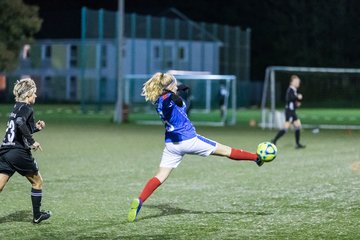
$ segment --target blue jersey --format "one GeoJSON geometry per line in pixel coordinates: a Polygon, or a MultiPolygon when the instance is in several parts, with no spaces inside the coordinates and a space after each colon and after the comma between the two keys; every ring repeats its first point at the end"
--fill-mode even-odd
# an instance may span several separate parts
{"type": "Polygon", "coordinates": [[[184,102],[182,107],[177,106],[175,102],[171,98],[172,93],[166,93],[158,98],[156,102],[156,109],[159,115],[165,126],[166,131],[165,134],[165,142],[179,142],[193,138],[197,136],[195,129],[188,117],[186,113],[186,106],[184,102]]]}

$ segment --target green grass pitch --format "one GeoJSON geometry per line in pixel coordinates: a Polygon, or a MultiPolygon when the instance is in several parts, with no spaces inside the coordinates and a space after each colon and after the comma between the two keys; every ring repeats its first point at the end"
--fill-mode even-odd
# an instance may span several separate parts
{"type": "MultiPolygon", "coordinates": [[[[110,123],[109,117],[76,116],[67,118],[59,114],[36,116],[47,121],[47,128],[42,132],[36,134],[35,138],[42,144],[44,151],[34,153],[45,181],[43,203],[43,209],[53,211],[53,218],[39,225],[31,225],[30,183],[16,173],[0,195],[0,239],[207,239],[360,239],[359,221],[360,215],[360,172],[352,170],[352,164],[360,162],[360,131],[322,131],[318,134],[312,134],[310,130],[303,130],[302,140],[308,147],[304,150],[295,150],[293,132],[288,133],[278,144],[279,153],[277,159],[260,167],[250,162],[237,162],[225,158],[211,157],[186,156],[183,161],[170,177],[145,203],[136,222],[130,223],[126,222],[130,201],[139,194],[147,180],[156,173],[164,145],[162,126],[144,126],[131,124],[119,126],[110,123]]],[[[237,126],[224,128],[208,127],[198,127],[198,133],[228,145],[254,151],[259,142],[271,139],[276,132],[237,126]]],[[[1,116],[0,128],[5,129],[5,118],[1,116]]]]}

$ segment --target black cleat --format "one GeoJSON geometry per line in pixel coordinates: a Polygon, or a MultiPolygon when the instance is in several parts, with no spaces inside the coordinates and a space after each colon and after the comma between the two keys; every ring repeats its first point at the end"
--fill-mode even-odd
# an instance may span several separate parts
{"type": "Polygon", "coordinates": [[[33,219],[33,223],[35,224],[39,224],[41,222],[50,218],[52,214],[51,211],[43,211],[45,212],[40,212],[40,215],[36,218],[35,216],[33,219]]]}
{"type": "Polygon", "coordinates": [[[299,143],[300,144],[297,144],[295,148],[298,149],[302,149],[306,148],[306,146],[299,143]]]}
{"type": "Polygon", "coordinates": [[[276,141],[273,139],[271,139],[270,142],[274,144],[276,147],[276,141]]]}
{"type": "Polygon", "coordinates": [[[258,166],[261,167],[264,163],[260,158],[259,156],[258,159],[255,161],[258,166]]]}

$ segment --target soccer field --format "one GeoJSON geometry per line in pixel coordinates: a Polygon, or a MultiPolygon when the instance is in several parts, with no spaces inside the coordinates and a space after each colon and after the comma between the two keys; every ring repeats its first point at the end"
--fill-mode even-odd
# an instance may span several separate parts
{"type": "MultiPolygon", "coordinates": [[[[16,173],[0,195],[0,239],[187,239],[360,239],[359,221],[360,213],[360,172],[353,168],[360,160],[360,131],[322,131],[318,134],[312,134],[310,130],[304,130],[302,138],[307,147],[303,150],[295,150],[293,132],[288,133],[278,144],[279,155],[277,159],[260,167],[250,162],[237,162],[225,158],[211,157],[186,156],[181,164],[165,183],[146,201],[137,220],[131,224],[126,221],[130,201],[139,194],[147,180],[156,173],[164,145],[162,126],[144,126],[131,124],[118,126],[103,118],[79,117],[75,120],[36,116],[47,121],[47,128],[42,132],[36,134],[35,138],[42,144],[44,151],[34,153],[45,181],[43,203],[43,209],[53,211],[53,218],[36,226],[31,224],[30,184],[16,173]]],[[[271,139],[276,132],[236,126],[223,128],[198,127],[198,133],[228,145],[254,151],[259,142],[271,139]]],[[[5,129],[5,120],[2,116],[0,124],[1,129],[5,129]]]]}

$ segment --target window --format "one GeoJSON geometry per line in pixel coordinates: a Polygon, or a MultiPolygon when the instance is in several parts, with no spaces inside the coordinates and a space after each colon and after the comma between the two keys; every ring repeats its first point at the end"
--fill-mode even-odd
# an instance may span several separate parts
{"type": "Polygon", "coordinates": [[[165,45],[164,49],[163,50],[163,59],[164,63],[163,67],[170,69],[174,67],[175,54],[175,50],[173,46],[171,45],[165,45]]]}
{"type": "Polygon", "coordinates": [[[179,47],[178,50],[178,59],[180,60],[184,60],[185,58],[185,51],[184,47],[179,47]]]}
{"type": "Polygon", "coordinates": [[[78,54],[78,47],[74,45],[71,45],[70,48],[70,67],[77,67],[78,65],[78,60],[77,62],[78,54]]]}
{"type": "Polygon", "coordinates": [[[102,67],[106,68],[107,66],[107,47],[106,45],[102,45],[101,54],[101,67],[102,67]]]}
{"type": "Polygon", "coordinates": [[[52,49],[50,45],[46,45],[44,48],[44,56],[43,54],[44,58],[45,59],[50,59],[52,54],[52,49]]]}
{"type": "Polygon", "coordinates": [[[71,100],[76,100],[77,96],[77,77],[75,76],[71,76],[70,79],[70,83],[69,96],[71,100]]]}
{"type": "Polygon", "coordinates": [[[104,77],[103,76],[100,80],[100,99],[102,99],[106,98],[107,94],[107,79],[104,77]]]}
{"type": "Polygon", "coordinates": [[[160,50],[159,46],[154,46],[154,58],[156,59],[160,59],[160,50]]]}

